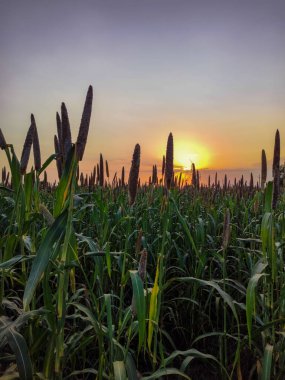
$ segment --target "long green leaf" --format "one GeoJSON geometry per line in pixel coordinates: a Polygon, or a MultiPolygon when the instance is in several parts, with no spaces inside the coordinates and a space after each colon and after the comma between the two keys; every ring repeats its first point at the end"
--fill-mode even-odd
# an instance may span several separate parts
{"type": "Polygon", "coordinates": [[[146,324],[146,311],[145,298],[143,284],[141,279],[137,271],[130,271],[131,278],[132,282],[133,292],[133,296],[135,307],[136,312],[138,320],[139,328],[139,351],[142,346],[144,342],[145,338],[146,324]]]}
{"type": "Polygon", "coordinates": [[[157,307],[157,301],[159,290],[159,284],[158,286],[159,278],[160,258],[160,256],[159,256],[156,268],[156,272],[154,284],[151,293],[149,309],[149,314],[148,335],[148,339],[147,337],[148,347],[151,352],[152,339],[153,335],[154,325],[157,321],[157,316],[158,312],[157,307]]]}
{"type": "Polygon", "coordinates": [[[32,172],[25,174],[24,179],[24,186],[25,200],[26,212],[30,212],[31,211],[32,197],[33,183],[34,173],[32,172]]]}
{"type": "Polygon", "coordinates": [[[262,376],[261,380],[270,380],[271,378],[271,370],[272,362],[273,350],[273,346],[269,344],[267,344],[265,348],[263,359],[262,372],[262,376]]]}
{"type": "Polygon", "coordinates": [[[262,248],[264,259],[267,259],[270,265],[271,269],[271,275],[274,282],[276,280],[277,270],[277,261],[275,245],[274,236],[274,217],[273,213],[267,212],[266,212],[262,218],[261,231],[262,248]]]}
{"type": "Polygon", "coordinates": [[[266,187],[265,194],[265,198],[264,211],[267,212],[271,212],[272,210],[272,206],[273,188],[273,182],[271,181],[269,182],[268,182],[266,187]]]}
{"type": "MultiPolygon", "coordinates": [[[[155,372],[151,375],[150,376],[142,377],[142,380],[150,380],[159,379],[163,376],[173,375],[178,376],[180,376],[186,379],[191,380],[191,378],[184,373],[175,368],[167,368],[163,369],[160,369],[155,372]]],[[[173,377],[173,379],[177,379],[177,377],[173,377]]]]}
{"type": "Polygon", "coordinates": [[[218,291],[218,292],[223,299],[225,303],[227,303],[231,310],[232,310],[234,316],[238,321],[238,317],[236,309],[231,296],[229,294],[222,290],[220,286],[214,281],[209,281],[196,278],[192,277],[181,277],[176,279],[176,281],[183,282],[195,281],[202,285],[209,286],[213,288],[218,291]]]}
{"type": "Polygon", "coordinates": [[[253,312],[255,308],[255,290],[257,286],[259,279],[265,275],[263,272],[267,265],[262,263],[258,263],[255,268],[253,276],[250,278],[247,289],[246,296],[246,311],[247,325],[249,340],[249,345],[251,345],[252,333],[252,324],[253,312]]]}
{"type": "Polygon", "coordinates": [[[54,215],[55,217],[59,215],[61,213],[67,199],[70,188],[71,182],[74,174],[74,170],[76,170],[76,165],[75,150],[74,145],[70,150],[68,154],[63,173],[57,188],[56,191],[55,203],[54,208],[54,215]]]}
{"type": "Polygon", "coordinates": [[[0,269],[9,269],[13,267],[15,265],[21,262],[33,259],[36,256],[27,256],[18,255],[14,256],[10,259],[6,261],[1,263],[0,265],[0,269]]]}
{"type": "Polygon", "coordinates": [[[111,300],[111,294],[104,294],[104,299],[106,307],[107,315],[108,336],[109,337],[110,345],[110,351],[111,361],[113,361],[113,350],[114,352],[113,345],[113,334],[112,319],[111,300]]]}
{"type": "Polygon", "coordinates": [[[114,374],[115,380],[127,380],[126,369],[125,370],[125,365],[123,361],[114,361],[113,364],[114,370],[114,374]]]}
{"type": "Polygon", "coordinates": [[[128,353],[126,359],[126,369],[128,377],[129,380],[131,379],[134,380],[139,380],[138,377],[137,370],[133,359],[130,353],[128,353]]]}
{"type": "Polygon", "coordinates": [[[49,165],[56,157],[57,155],[55,154],[53,154],[50,156],[49,157],[42,166],[40,170],[38,171],[38,175],[40,175],[49,165]]]}
{"type": "Polygon", "coordinates": [[[9,320],[1,316],[0,320],[0,324],[5,326],[5,333],[6,339],[12,351],[14,352],[15,356],[20,377],[20,379],[25,380],[32,380],[33,376],[32,365],[28,349],[26,342],[23,336],[14,329],[10,327],[9,320]]]}
{"type": "Polygon", "coordinates": [[[27,281],[24,293],[23,300],[24,309],[26,310],[28,306],[31,301],[37,285],[41,278],[48,264],[50,258],[52,254],[52,249],[55,243],[60,239],[61,239],[66,226],[67,218],[67,211],[65,211],[59,216],[58,216],[48,231],[40,246],[36,256],[33,263],[29,277],[27,281]]]}
{"type": "Polygon", "coordinates": [[[185,219],[181,214],[172,196],[170,198],[173,204],[178,217],[181,224],[191,245],[193,250],[198,258],[203,265],[204,261],[199,252],[196,246],[195,242],[193,238],[186,220],[185,219]]]}
{"type": "Polygon", "coordinates": [[[11,147],[12,155],[11,166],[12,182],[12,186],[15,191],[17,191],[21,182],[21,178],[20,165],[19,161],[15,154],[13,147],[11,147]]]}

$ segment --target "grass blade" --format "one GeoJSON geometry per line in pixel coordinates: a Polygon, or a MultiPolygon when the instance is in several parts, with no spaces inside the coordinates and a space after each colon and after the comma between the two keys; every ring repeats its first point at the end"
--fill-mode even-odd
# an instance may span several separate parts
{"type": "Polygon", "coordinates": [[[247,325],[249,340],[249,344],[251,347],[252,329],[252,320],[254,312],[255,306],[255,290],[257,286],[259,279],[265,275],[265,274],[261,272],[266,268],[267,264],[260,264],[262,265],[257,265],[256,268],[254,275],[250,278],[247,289],[246,296],[246,311],[247,325]]]}
{"type": "Polygon", "coordinates": [[[146,309],[144,291],[143,284],[141,279],[137,271],[130,271],[131,278],[133,290],[133,294],[134,304],[135,309],[138,320],[139,328],[139,345],[138,349],[139,351],[144,343],[146,327],[145,328],[146,324],[145,322],[146,318],[146,309]]]}
{"type": "Polygon", "coordinates": [[[8,343],[15,356],[20,377],[20,379],[25,380],[32,380],[33,376],[32,365],[27,345],[25,340],[23,336],[14,329],[10,327],[9,319],[2,317],[0,319],[0,325],[4,326],[5,331],[5,335],[8,343]]]}
{"type": "Polygon", "coordinates": [[[263,360],[262,375],[261,380],[270,380],[271,378],[271,370],[272,362],[273,350],[273,346],[269,344],[267,344],[265,348],[264,357],[263,355],[263,360]]]}
{"type": "Polygon", "coordinates": [[[114,374],[115,380],[127,380],[127,378],[125,366],[123,361],[115,361],[113,362],[114,374]]]}
{"type": "Polygon", "coordinates": [[[62,238],[63,233],[65,229],[67,220],[67,211],[64,211],[55,221],[50,228],[47,233],[40,246],[36,256],[33,263],[29,277],[27,281],[24,293],[23,300],[24,309],[26,310],[29,305],[31,301],[37,285],[41,278],[48,264],[50,258],[52,254],[52,248],[57,241],[62,238]]]}

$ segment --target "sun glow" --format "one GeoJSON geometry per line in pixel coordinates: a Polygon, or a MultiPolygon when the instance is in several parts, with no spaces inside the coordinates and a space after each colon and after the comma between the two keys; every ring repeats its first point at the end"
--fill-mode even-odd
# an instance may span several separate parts
{"type": "Polygon", "coordinates": [[[190,170],[193,162],[197,169],[203,169],[208,167],[210,155],[209,151],[203,146],[195,142],[190,142],[186,141],[179,141],[175,142],[174,149],[174,164],[177,169],[184,170],[190,170]]]}

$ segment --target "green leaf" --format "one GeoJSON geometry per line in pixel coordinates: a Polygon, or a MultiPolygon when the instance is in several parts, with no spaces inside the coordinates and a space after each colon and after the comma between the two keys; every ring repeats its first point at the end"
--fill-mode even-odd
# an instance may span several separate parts
{"type": "Polygon", "coordinates": [[[70,150],[68,154],[63,173],[57,188],[56,191],[54,210],[54,215],[55,217],[59,215],[62,211],[68,196],[70,190],[70,186],[73,178],[74,176],[74,171],[76,171],[76,167],[77,167],[76,163],[75,150],[74,145],[70,150]]]}
{"type": "Polygon", "coordinates": [[[65,377],[66,379],[70,378],[74,379],[75,377],[75,379],[79,378],[78,375],[90,374],[97,375],[98,373],[98,371],[92,368],[84,368],[86,369],[74,371],[65,377]]]}
{"type": "Polygon", "coordinates": [[[20,164],[16,156],[13,148],[11,146],[12,154],[12,159],[10,167],[11,168],[12,180],[12,186],[15,191],[17,191],[21,182],[21,175],[20,168],[20,164]]]}
{"type": "Polygon", "coordinates": [[[126,367],[128,378],[130,380],[138,380],[138,378],[136,366],[132,357],[130,353],[128,353],[126,359],[126,367]]]}
{"type": "Polygon", "coordinates": [[[40,170],[38,171],[38,175],[40,175],[49,165],[56,157],[57,156],[56,154],[52,154],[45,162],[42,166],[40,170]]]}
{"type": "Polygon", "coordinates": [[[127,378],[125,366],[123,361],[114,361],[113,364],[114,370],[114,374],[115,380],[127,380],[127,378]]]}
{"type": "Polygon", "coordinates": [[[131,278],[133,290],[133,297],[135,309],[137,315],[139,328],[139,345],[138,350],[139,348],[139,351],[143,344],[145,339],[146,323],[146,312],[145,297],[144,292],[143,283],[137,271],[130,271],[131,278]]]}
{"type": "Polygon", "coordinates": [[[272,206],[273,188],[273,182],[271,181],[269,182],[268,182],[266,187],[265,194],[265,198],[264,211],[267,212],[271,212],[272,210],[272,206]]]}
{"type": "Polygon", "coordinates": [[[267,259],[270,265],[271,271],[271,276],[274,282],[276,279],[278,267],[277,269],[277,261],[275,244],[274,235],[274,217],[273,213],[267,212],[266,212],[263,217],[262,219],[261,230],[262,250],[264,258],[265,259],[267,259]]]}
{"type": "MultiPolygon", "coordinates": [[[[158,379],[162,376],[174,375],[178,376],[177,375],[189,380],[191,380],[191,378],[184,373],[175,368],[170,368],[166,369],[160,369],[155,372],[151,375],[150,376],[142,377],[142,380],[151,380],[158,379]]],[[[174,377],[174,379],[176,378],[177,380],[177,377],[174,377]]]]}
{"type": "Polygon", "coordinates": [[[28,306],[31,301],[37,285],[39,282],[49,262],[49,260],[52,254],[52,249],[54,245],[57,241],[62,239],[63,233],[65,229],[67,221],[67,211],[65,211],[60,215],[58,216],[46,234],[40,246],[36,256],[33,263],[29,277],[27,281],[24,293],[23,300],[24,309],[26,310],[28,306]]]}
{"type": "Polygon", "coordinates": [[[111,361],[113,361],[113,350],[114,352],[113,345],[113,331],[112,322],[111,303],[111,294],[104,294],[104,298],[106,307],[107,315],[107,319],[108,335],[110,343],[111,348],[110,353],[111,357],[111,361]]]}
{"type": "Polygon", "coordinates": [[[212,355],[203,353],[195,349],[191,349],[184,351],[176,350],[169,355],[165,360],[164,364],[167,365],[173,361],[177,356],[190,356],[194,358],[206,359],[210,359],[215,361],[218,362],[216,358],[212,355]]]}
{"type": "Polygon", "coordinates": [[[255,267],[253,276],[250,278],[247,289],[246,296],[246,311],[247,325],[249,340],[249,345],[251,345],[252,331],[252,324],[253,312],[255,308],[255,290],[257,286],[259,279],[265,275],[266,274],[262,273],[265,268],[266,268],[267,264],[262,263],[258,263],[255,267]]]}
{"type": "Polygon", "coordinates": [[[32,201],[32,197],[33,183],[34,174],[35,173],[31,172],[27,174],[25,174],[24,179],[24,184],[25,202],[26,212],[30,212],[31,208],[32,201]]]}
{"type": "MultiPolygon", "coordinates": [[[[223,290],[221,288],[215,281],[208,281],[196,278],[190,277],[183,277],[181,278],[177,278],[176,281],[185,282],[191,281],[195,281],[202,285],[208,286],[213,288],[214,289],[219,293],[223,300],[230,308],[237,323],[238,337],[240,333],[240,327],[238,315],[236,310],[235,305],[231,296],[223,290]]],[[[240,346],[240,341],[238,338],[238,342],[236,350],[235,359],[234,358],[232,373],[234,369],[237,362],[239,358],[240,346]]]]}
{"type": "Polygon", "coordinates": [[[106,261],[108,274],[110,279],[111,279],[111,260],[110,249],[110,245],[109,242],[106,246],[105,255],[106,253],[106,261]]]}
{"type": "Polygon", "coordinates": [[[16,360],[19,373],[20,379],[25,380],[32,380],[33,378],[32,364],[30,358],[28,348],[25,340],[23,336],[10,326],[10,322],[7,318],[1,317],[0,320],[0,325],[5,327],[5,336],[8,344],[15,355],[16,360]]]}
{"type": "Polygon", "coordinates": [[[210,281],[199,279],[192,277],[181,277],[176,279],[176,281],[183,282],[195,281],[202,285],[209,286],[213,288],[218,291],[218,292],[223,299],[225,303],[227,303],[231,310],[232,310],[233,314],[237,321],[238,321],[238,316],[232,298],[229,294],[222,290],[220,286],[214,281],[210,281]]]}
{"type": "Polygon", "coordinates": [[[261,380],[270,380],[271,378],[271,370],[272,362],[273,350],[273,346],[269,344],[267,344],[265,348],[265,350],[263,358],[262,375],[261,380]]]}
{"type": "Polygon", "coordinates": [[[21,312],[21,314],[14,320],[9,319],[4,316],[0,317],[0,320],[2,317],[3,321],[2,326],[0,324],[0,342],[2,341],[6,333],[7,328],[9,328],[17,331],[18,330],[29,321],[32,317],[45,315],[46,311],[45,309],[40,309],[34,310],[27,312],[22,312],[22,310],[18,310],[18,307],[13,302],[9,301],[5,298],[2,303],[5,307],[5,308],[19,312],[21,312]]]}
{"type": "Polygon", "coordinates": [[[170,196],[170,198],[173,204],[178,217],[181,224],[182,225],[186,235],[192,247],[192,248],[200,262],[204,265],[204,260],[201,256],[197,248],[191,233],[186,220],[185,219],[181,214],[172,196],[170,196]]]}
{"type": "Polygon", "coordinates": [[[19,239],[19,236],[15,234],[10,234],[10,235],[6,237],[4,255],[4,261],[8,261],[9,260],[14,256],[14,252],[18,243],[19,239]]]}
{"type": "Polygon", "coordinates": [[[18,263],[29,260],[33,259],[36,256],[28,256],[16,255],[10,259],[0,264],[0,269],[7,269],[11,268],[18,263]]]}
{"type": "Polygon", "coordinates": [[[159,278],[160,256],[159,256],[156,269],[156,272],[154,284],[151,293],[149,309],[149,314],[148,335],[148,340],[147,338],[148,346],[149,350],[151,351],[152,338],[153,336],[154,324],[157,323],[157,313],[158,315],[157,301],[159,290],[158,279],[159,281],[159,279],[159,278]]]}

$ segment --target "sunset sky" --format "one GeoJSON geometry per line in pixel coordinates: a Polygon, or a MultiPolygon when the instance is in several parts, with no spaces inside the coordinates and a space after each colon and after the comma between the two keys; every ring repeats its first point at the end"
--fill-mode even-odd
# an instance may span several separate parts
{"type": "MultiPolygon", "coordinates": [[[[160,166],[169,132],[173,132],[175,164],[187,169],[193,160],[200,169],[248,169],[259,168],[261,149],[265,148],[269,162],[272,157],[275,130],[279,128],[281,136],[281,156],[284,157],[285,123],[285,0],[84,0],[80,1],[66,0],[0,0],[0,126],[8,142],[13,143],[19,157],[30,120],[30,112],[35,114],[44,159],[53,153],[53,136],[56,131],[55,115],[64,100],[69,112],[74,141],[76,137],[88,84],[94,87],[94,104],[87,147],[81,169],[90,171],[101,153],[108,159],[112,172],[119,170],[123,164],[129,167],[134,146],[140,142],[142,171],[146,176],[154,163],[160,166]]],[[[0,152],[0,167],[6,163],[4,152],[0,152]]],[[[49,173],[55,179],[55,166],[49,173]]]]}

